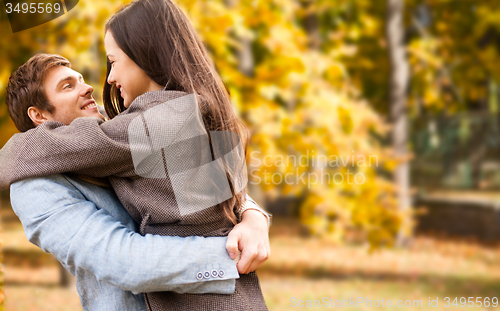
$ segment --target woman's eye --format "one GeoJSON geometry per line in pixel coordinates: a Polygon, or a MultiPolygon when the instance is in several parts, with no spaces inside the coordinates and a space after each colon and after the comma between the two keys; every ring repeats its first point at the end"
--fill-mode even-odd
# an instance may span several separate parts
{"type": "Polygon", "coordinates": [[[111,64],[109,65],[114,66],[112,65],[116,62],[114,61],[113,61],[109,63],[111,64]]]}

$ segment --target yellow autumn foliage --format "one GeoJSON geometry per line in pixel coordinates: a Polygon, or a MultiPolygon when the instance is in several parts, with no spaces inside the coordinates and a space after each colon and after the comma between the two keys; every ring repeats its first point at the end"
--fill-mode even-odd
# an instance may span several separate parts
{"type": "MultiPolygon", "coordinates": [[[[383,116],[376,112],[363,95],[363,88],[356,71],[359,66],[377,67],[382,63],[377,59],[359,55],[363,47],[358,41],[365,36],[376,36],[383,25],[381,18],[363,10],[370,6],[370,1],[311,1],[308,6],[301,0],[250,0],[214,1],[176,0],[188,15],[208,48],[215,64],[230,92],[236,111],[249,127],[252,137],[248,150],[249,182],[262,188],[270,199],[285,195],[301,197],[299,216],[312,233],[342,242],[347,230],[360,230],[373,246],[391,244],[399,227],[401,216],[397,210],[394,185],[382,174],[394,160],[378,138],[386,135],[389,129],[383,116]],[[317,30],[324,43],[313,48],[310,43],[311,38],[303,19],[312,14],[318,14],[335,23],[334,28],[325,21],[319,23],[317,30]],[[242,51],[249,40],[253,65],[250,74],[240,72],[238,51],[242,51]],[[353,5],[359,5],[361,24],[348,24],[341,13],[353,5]]],[[[4,90],[9,74],[36,52],[63,54],[95,87],[95,93],[99,99],[105,71],[105,56],[103,44],[104,26],[107,19],[127,1],[112,0],[108,1],[83,0],[69,13],[51,22],[13,35],[5,19],[1,21],[0,80],[0,101],[4,100],[4,90]]],[[[0,144],[4,143],[14,132],[12,124],[7,120],[5,106],[1,106],[0,113],[2,135],[0,144]]],[[[376,79],[388,79],[380,74],[376,79]]]]}

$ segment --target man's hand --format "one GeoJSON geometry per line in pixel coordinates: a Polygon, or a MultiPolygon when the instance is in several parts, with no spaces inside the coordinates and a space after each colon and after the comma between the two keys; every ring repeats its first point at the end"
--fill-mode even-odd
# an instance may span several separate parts
{"type": "Polygon", "coordinates": [[[256,210],[249,209],[243,213],[241,222],[235,226],[229,234],[227,239],[226,248],[231,258],[234,259],[238,256],[238,250],[241,250],[241,257],[237,265],[238,271],[241,274],[246,274],[256,270],[270,255],[270,248],[268,230],[268,222],[266,217],[260,212],[256,210]]]}

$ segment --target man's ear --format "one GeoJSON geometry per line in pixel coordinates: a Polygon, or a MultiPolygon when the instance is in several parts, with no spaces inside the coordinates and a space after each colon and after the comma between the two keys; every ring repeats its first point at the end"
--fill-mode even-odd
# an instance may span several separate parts
{"type": "Polygon", "coordinates": [[[35,126],[37,126],[48,120],[46,116],[47,112],[43,111],[43,110],[36,107],[30,106],[27,111],[27,113],[30,119],[31,119],[35,126]]]}

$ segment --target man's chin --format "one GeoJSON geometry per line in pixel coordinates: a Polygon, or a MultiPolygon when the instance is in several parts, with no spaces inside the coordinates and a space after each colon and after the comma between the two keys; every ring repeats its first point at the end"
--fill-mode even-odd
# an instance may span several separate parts
{"type": "Polygon", "coordinates": [[[92,117],[99,118],[103,120],[105,120],[104,116],[96,109],[91,109],[94,111],[84,111],[83,116],[84,117],[92,117]]]}

